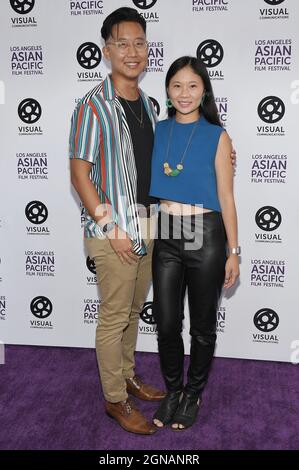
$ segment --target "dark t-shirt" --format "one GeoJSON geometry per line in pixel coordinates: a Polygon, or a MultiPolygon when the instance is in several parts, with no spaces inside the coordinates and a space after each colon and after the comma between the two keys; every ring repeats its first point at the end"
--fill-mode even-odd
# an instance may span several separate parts
{"type": "Polygon", "coordinates": [[[152,125],[141,98],[135,101],[130,101],[119,97],[121,103],[125,111],[133,145],[137,175],[137,203],[146,206],[159,202],[156,198],[149,196],[149,192],[151,179],[151,163],[154,140],[154,135],[152,125]],[[143,107],[143,128],[133,114],[133,111],[140,120],[141,114],[141,103],[143,107]]]}

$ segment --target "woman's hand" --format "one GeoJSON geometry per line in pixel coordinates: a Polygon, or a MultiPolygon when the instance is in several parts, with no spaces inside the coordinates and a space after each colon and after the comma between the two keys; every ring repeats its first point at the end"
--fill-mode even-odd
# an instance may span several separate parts
{"type": "Polygon", "coordinates": [[[239,259],[238,255],[234,254],[231,254],[228,258],[226,262],[225,269],[225,279],[223,287],[227,289],[228,288],[232,287],[235,283],[240,274],[239,267],[239,259]]]}

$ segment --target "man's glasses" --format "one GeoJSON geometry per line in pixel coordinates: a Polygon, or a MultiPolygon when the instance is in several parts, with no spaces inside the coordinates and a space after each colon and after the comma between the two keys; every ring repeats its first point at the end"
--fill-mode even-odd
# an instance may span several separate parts
{"type": "Polygon", "coordinates": [[[122,53],[126,53],[129,49],[130,45],[133,44],[134,48],[139,52],[145,52],[148,48],[149,43],[145,40],[139,39],[137,39],[133,41],[133,42],[125,40],[115,41],[111,41],[107,42],[107,45],[111,45],[110,44],[115,46],[118,52],[122,53]]]}

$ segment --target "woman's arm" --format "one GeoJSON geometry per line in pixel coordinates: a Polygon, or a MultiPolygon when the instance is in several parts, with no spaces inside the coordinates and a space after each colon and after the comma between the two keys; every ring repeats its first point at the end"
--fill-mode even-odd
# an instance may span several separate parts
{"type": "MultiPolygon", "coordinates": [[[[233,168],[230,157],[232,150],[231,141],[227,133],[223,132],[220,137],[215,160],[215,164],[218,196],[222,212],[222,215],[227,237],[228,245],[229,250],[234,247],[238,246],[237,213],[236,212],[233,190],[233,168]]],[[[239,262],[238,255],[230,253],[227,260],[224,287],[231,287],[235,282],[239,274],[239,262]]]]}

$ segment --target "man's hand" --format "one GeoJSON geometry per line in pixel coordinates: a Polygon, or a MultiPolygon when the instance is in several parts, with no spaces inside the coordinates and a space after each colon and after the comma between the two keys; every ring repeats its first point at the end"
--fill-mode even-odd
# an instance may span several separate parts
{"type": "Polygon", "coordinates": [[[113,249],[118,256],[120,260],[123,264],[127,263],[132,264],[138,261],[139,257],[132,251],[132,245],[131,241],[126,232],[122,231],[117,225],[115,228],[109,232],[106,235],[113,249]]]}

